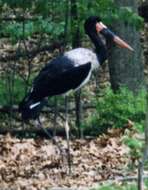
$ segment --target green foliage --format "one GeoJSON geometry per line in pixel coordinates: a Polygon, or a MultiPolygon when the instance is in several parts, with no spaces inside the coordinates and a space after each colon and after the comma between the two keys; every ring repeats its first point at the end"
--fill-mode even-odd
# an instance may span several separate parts
{"type": "Polygon", "coordinates": [[[13,105],[18,104],[19,101],[23,99],[22,98],[24,95],[24,86],[23,88],[24,84],[23,81],[19,78],[15,78],[13,87],[9,86],[10,85],[7,80],[8,79],[1,80],[0,83],[0,105],[10,106],[11,102],[11,99],[13,99],[13,105]]]}
{"type": "Polygon", "coordinates": [[[11,21],[11,20],[6,22],[2,20],[0,30],[0,36],[2,36],[9,37],[12,41],[13,43],[17,43],[19,40],[26,39],[29,37],[32,37],[37,34],[40,35],[47,34],[49,38],[49,40],[59,40],[64,33],[65,22],[64,20],[65,12],[64,14],[65,8],[66,10],[65,5],[66,1],[64,0],[61,2],[57,1],[53,2],[48,0],[42,0],[28,1],[22,1],[15,0],[11,1],[7,0],[1,0],[0,3],[0,9],[1,7],[3,13],[7,15],[9,14],[11,15],[10,17],[22,18],[27,15],[33,19],[31,19],[22,21],[15,19],[17,20],[11,21]],[[51,18],[54,16],[54,19],[51,18]],[[56,17],[53,15],[57,15],[56,17]]]}
{"type": "Polygon", "coordinates": [[[120,19],[126,23],[130,23],[129,24],[134,26],[138,29],[142,27],[143,25],[143,18],[139,16],[137,15],[139,14],[134,13],[131,8],[132,7],[121,7],[118,16],[119,14],[119,19],[120,19]]]}
{"type": "Polygon", "coordinates": [[[146,93],[145,90],[140,90],[142,91],[137,94],[133,94],[132,92],[125,88],[119,89],[121,90],[116,93],[115,93],[109,88],[107,88],[104,93],[102,97],[97,99],[95,103],[96,103],[96,113],[92,116],[86,121],[86,126],[90,126],[96,129],[97,133],[100,129],[102,131],[107,128],[110,127],[115,127],[119,128],[124,126],[128,123],[128,119],[136,123],[136,126],[140,129],[138,130],[142,130],[142,126],[141,126],[145,117],[145,101],[146,101],[145,97],[146,93]]]}
{"type": "Polygon", "coordinates": [[[147,180],[146,178],[145,183],[148,188],[148,179],[147,180]]]}
{"type": "Polygon", "coordinates": [[[139,159],[142,155],[142,151],[141,151],[143,147],[143,142],[140,140],[130,136],[126,135],[125,135],[123,139],[123,143],[127,145],[130,149],[130,154],[133,159],[134,157],[134,161],[135,160],[139,159]]]}
{"type": "Polygon", "coordinates": [[[48,0],[37,0],[39,1],[35,1],[35,5],[34,12],[38,14],[41,14],[44,18],[48,16],[49,12],[49,7],[50,5],[48,0]]]}
{"type": "Polygon", "coordinates": [[[142,148],[142,145],[140,141],[136,139],[131,139],[133,138],[126,137],[124,140],[125,144],[126,144],[132,149],[137,149],[142,148]]]}
{"type": "Polygon", "coordinates": [[[40,18],[35,22],[25,22],[24,29],[23,31],[23,24],[21,23],[17,23],[17,22],[9,24],[10,25],[3,25],[3,29],[0,31],[0,35],[4,35],[11,38],[11,39],[13,43],[17,43],[18,40],[22,39],[26,39],[29,37],[33,37],[34,34],[39,34],[39,35],[43,34],[47,34],[48,35],[50,40],[54,39],[54,40],[59,38],[64,32],[64,22],[56,23],[51,21],[47,19],[45,21],[42,17],[38,17],[40,18]]]}
{"type": "MultiPolygon", "coordinates": [[[[102,1],[104,0],[100,0],[98,1],[94,1],[90,3],[89,11],[86,11],[89,13],[87,13],[88,15],[86,16],[95,15],[100,15],[105,22],[105,23],[110,25],[114,22],[116,22],[118,21],[127,23],[139,29],[142,27],[143,27],[143,18],[139,16],[138,15],[137,13],[133,11],[131,7],[117,7],[114,1],[115,0],[110,0],[102,1]]],[[[88,3],[89,5],[89,0],[88,3]]]]}
{"type": "Polygon", "coordinates": [[[112,183],[110,184],[108,184],[100,186],[99,187],[94,189],[89,189],[92,190],[137,190],[137,184],[135,183],[124,183],[120,184],[119,182],[119,184],[115,183],[117,184],[112,183]]]}
{"type": "Polygon", "coordinates": [[[13,23],[15,24],[5,25],[5,28],[4,26],[1,32],[1,34],[5,34],[7,36],[11,37],[12,42],[16,42],[20,39],[22,38],[23,34],[23,32],[22,25],[18,23],[13,23]]]}
{"type": "MultiPolygon", "coordinates": [[[[32,17],[38,18],[36,22],[36,20],[25,21],[25,30],[23,34],[23,23],[15,21],[7,23],[2,22],[1,25],[0,35],[5,35],[11,38],[14,43],[21,39],[31,37],[37,33],[42,35],[43,33],[48,35],[51,40],[55,39],[59,39],[64,32],[65,26],[65,12],[68,11],[67,6],[67,0],[63,0],[59,2],[58,0],[54,1],[48,0],[37,0],[33,1],[27,0],[0,0],[0,7],[2,13],[11,12],[9,14],[17,17],[25,15],[29,15],[32,17]]],[[[97,15],[101,16],[104,22],[111,25],[113,21],[122,21],[130,24],[139,28],[142,26],[143,20],[142,18],[132,11],[131,7],[116,7],[114,0],[105,0],[107,1],[101,0],[94,1],[86,0],[77,1],[78,22],[71,20],[72,27],[68,27],[68,31],[67,33],[69,37],[75,33],[77,27],[81,28],[80,29],[80,37],[84,32],[83,27],[83,23],[86,18],[91,15],[97,15]]],[[[70,17],[69,20],[70,22],[70,17]]]]}
{"type": "MultiPolygon", "coordinates": [[[[117,182],[115,183],[109,183],[102,185],[101,185],[97,188],[89,189],[92,190],[137,190],[137,183],[135,182],[130,182],[120,183],[122,182],[118,183],[117,182]]],[[[145,188],[146,190],[148,186],[148,182],[146,179],[145,181],[145,188]]]]}
{"type": "Polygon", "coordinates": [[[12,8],[21,8],[26,9],[32,6],[33,2],[34,1],[27,0],[23,1],[25,0],[1,0],[1,4],[4,4],[12,8]]]}

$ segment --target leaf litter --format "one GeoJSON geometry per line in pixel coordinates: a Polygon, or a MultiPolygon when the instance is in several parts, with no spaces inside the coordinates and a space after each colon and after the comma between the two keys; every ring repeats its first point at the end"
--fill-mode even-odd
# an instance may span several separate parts
{"type": "MultiPolygon", "coordinates": [[[[32,139],[34,138],[26,139],[19,139],[8,134],[0,136],[0,189],[5,190],[28,190],[41,189],[45,190],[51,187],[91,187],[95,184],[99,183],[104,180],[113,179],[127,175],[126,170],[127,170],[130,158],[129,152],[129,148],[122,143],[122,132],[116,129],[112,129],[106,134],[94,139],[75,139],[70,142],[71,150],[70,149],[72,164],[72,174],[68,176],[68,169],[67,156],[63,159],[56,145],[53,144],[51,140],[45,139],[32,139]]],[[[66,150],[67,146],[66,141],[59,137],[57,139],[59,143],[63,150],[66,150]]]]}

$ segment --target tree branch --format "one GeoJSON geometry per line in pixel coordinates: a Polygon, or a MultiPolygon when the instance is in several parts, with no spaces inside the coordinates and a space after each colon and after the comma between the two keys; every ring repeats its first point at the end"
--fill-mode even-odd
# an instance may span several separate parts
{"type": "Polygon", "coordinates": [[[18,17],[0,17],[0,20],[3,21],[9,22],[12,21],[22,22],[25,21],[36,21],[40,18],[36,17],[27,17],[22,16],[18,17]]]}
{"type": "Polygon", "coordinates": [[[42,52],[47,51],[52,52],[53,50],[61,48],[61,47],[63,43],[61,42],[55,42],[51,45],[46,45],[37,49],[32,50],[27,52],[22,52],[18,54],[15,53],[15,54],[4,56],[0,56],[0,62],[16,61],[20,59],[21,58],[25,58],[27,56],[29,58],[33,58],[38,54],[42,52]]]}

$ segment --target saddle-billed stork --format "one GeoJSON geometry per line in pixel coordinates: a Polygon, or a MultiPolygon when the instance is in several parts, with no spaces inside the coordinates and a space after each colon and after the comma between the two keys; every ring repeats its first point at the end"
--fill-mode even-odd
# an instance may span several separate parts
{"type": "MultiPolygon", "coordinates": [[[[46,103],[46,98],[57,95],[64,94],[72,90],[77,90],[86,84],[90,78],[93,70],[97,68],[107,59],[108,55],[107,47],[102,41],[99,35],[101,34],[105,39],[115,43],[122,47],[133,51],[132,47],[125,42],[120,38],[112,32],[103,24],[98,16],[91,16],[85,21],[84,25],[85,33],[89,36],[95,47],[95,51],[94,52],[88,49],[84,48],[79,48],[73,49],[56,58],[51,61],[39,72],[38,76],[34,79],[32,87],[30,91],[20,104],[19,107],[23,120],[36,119],[38,118],[41,110],[46,103]]],[[[66,124],[66,132],[67,136],[69,131],[67,123],[66,124]]]]}
{"type": "Polygon", "coordinates": [[[51,61],[39,72],[38,76],[34,79],[32,87],[30,91],[20,104],[19,107],[19,111],[21,112],[23,120],[36,119],[39,115],[42,108],[46,102],[45,98],[66,93],[71,90],[77,90],[87,83],[90,78],[92,71],[97,68],[107,59],[108,54],[107,49],[105,45],[99,36],[101,34],[108,40],[114,42],[120,46],[124,48],[128,48],[129,50],[133,51],[132,47],[130,46],[120,38],[112,32],[102,23],[100,18],[96,16],[91,16],[85,21],[84,28],[87,35],[88,35],[95,46],[95,52],[85,48],[78,48],[71,50],[56,58],[51,61]]]}

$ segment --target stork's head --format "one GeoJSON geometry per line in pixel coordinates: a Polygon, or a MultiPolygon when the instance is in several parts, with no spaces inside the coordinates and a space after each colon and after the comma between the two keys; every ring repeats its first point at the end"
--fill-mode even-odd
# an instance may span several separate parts
{"type": "Polygon", "coordinates": [[[101,22],[101,18],[97,16],[91,16],[85,21],[84,26],[86,34],[90,35],[88,34],[95,32],[96,33],[97,32],[96,28],[96,24],[101,22]]]}
{"type": "Polygon", "coordinates": [[[101,34],[107,39],[115,43],[119,46],[123,48],[126,48],[132,51],[134,51],[133,48],[119,37],[112,32],[112,31],[108,29],[108,27],[101,22],[101,18],[97,16],[92,16],[88,18],[85,22],[84,26],[86,34],[91,35],[99,34],[99,33],[101,34]]]}

